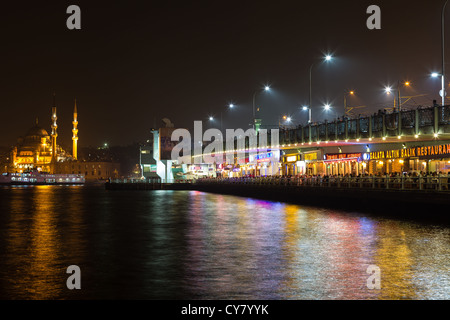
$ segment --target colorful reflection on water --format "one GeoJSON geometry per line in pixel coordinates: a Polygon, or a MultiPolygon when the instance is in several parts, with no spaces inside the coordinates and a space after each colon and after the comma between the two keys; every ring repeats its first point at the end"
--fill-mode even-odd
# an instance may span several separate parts
{"type": "Polygon", "coordinates": [[[107,191],[102,188],[74,186],[37,186],[0,188],[0,299],[281,299],[450,299],[450,231],[448,227],[372,217],[360,214],[192,191],[107,191]],[[68,290],[66,286],[66,267],[74,264],[80,266],[82,273],[82,290],[68,290]],[[368,289],[367,284],[367,267],[377,265],[381,271],[381,289],[368,289]]]}

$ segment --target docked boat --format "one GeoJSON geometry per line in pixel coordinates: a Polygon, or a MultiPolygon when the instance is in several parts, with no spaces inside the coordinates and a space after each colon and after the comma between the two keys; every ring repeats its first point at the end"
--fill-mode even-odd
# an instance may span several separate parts
{"type": "Polygon", "coordinates": [[[35,171],[37,172],[13,173],[3,173],[0,177],[0,184],[21,185],[53,185],[72,184],[85,184],[85,179],[84,175],[80,174],[53,174],[42,172],[35,171]]]}

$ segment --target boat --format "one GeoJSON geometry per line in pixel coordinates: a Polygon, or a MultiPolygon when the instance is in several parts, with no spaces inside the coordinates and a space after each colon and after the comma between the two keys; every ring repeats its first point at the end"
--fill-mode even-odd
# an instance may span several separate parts
{"type": "Polygon", "coordinates": [[[85,183],[85,179],[84,175],[80,174],[51,174],[46,172],[32,171],[34,172],[14,173],[3,173],[0,177],[0,184],[17,185],[64,185],[83,184],[85,183]]]}

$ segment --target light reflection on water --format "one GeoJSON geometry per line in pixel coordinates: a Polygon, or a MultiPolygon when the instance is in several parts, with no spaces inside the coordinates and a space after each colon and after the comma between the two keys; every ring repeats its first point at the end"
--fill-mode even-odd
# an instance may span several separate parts
{"type": "Polygon", "coordinates": [[[191,191],[107,191],[102,188],[73,186],[0,187],[0,299],[261,299],[450,299],[450,230],[446,227],[379,218],[331,210],[191,191]],[[80,266],[82,274],[82,289],[70,291],[66,287],[66,268],[73,264],[80,266]],[[369,290],[366,285],[369,276],[365,271],[370,264],[381,268],[381,290],[369,290]]]}

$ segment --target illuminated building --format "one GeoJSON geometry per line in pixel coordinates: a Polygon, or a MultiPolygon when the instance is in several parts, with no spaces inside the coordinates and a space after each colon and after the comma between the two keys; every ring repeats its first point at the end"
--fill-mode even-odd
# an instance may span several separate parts
{"type": "Polygon", "coordinates": [[[16,145],[11,152],[10,172],[22,172],[32,170],[37,170],[45,172],[52,172],[52,161],[64,156],[65,152],[56,144],[56,139],[55,135],[50,136],[47,131],[38,125],[38,118],[36,120],[35,126],[28,130],[25,136],[19,138],[16,145]]]}
{"type": "Polygon", "coordinates": [[[55,167],[59,161],[65,161],[70,157],[57,143],[57,110],[54,99],[52,108],[51,121],[52,119],[51,132],[50,136],[46,130],[39,126],[38,119],[36,119],[35,125],[22,137],[18,138],[17,145],[12,150],[10,160],[11,158],[9,172],[21,172],[37,170],[43,172],[55,173],[55,167]]]}
{"type": "Polygon", "coordinates": [[[78,117],[76,99],[73,112],[72,145],[72,155],[63,150],[61,146],[57,144],[57,139],[58,135],[57,130],[57,109],[55,103],[52,108],[51,121],[51,135],[43,128],[39,126],[37,118],[34,126],[22,137],[20,137],[11,152],[8,171],[12,173],[17,172],[37,171],[58,174],[83,174],[87,180],[105,180],[111,177],[115,178],[119,177],[120,167],[119,163],[102,159],[95,161],[78,158],[78,117]]]}

